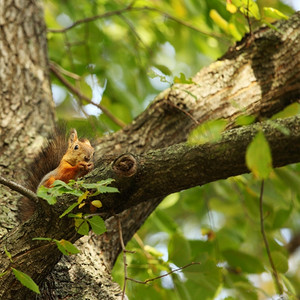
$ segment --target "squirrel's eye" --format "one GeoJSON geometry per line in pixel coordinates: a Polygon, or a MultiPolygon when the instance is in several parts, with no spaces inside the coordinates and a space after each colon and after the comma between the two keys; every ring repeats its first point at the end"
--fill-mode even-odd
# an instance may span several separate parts
{"type": "Polygon", "coordinates": [[[80,147],[78,145],[75,145],[74,150],[76,150],[80,147]]]}

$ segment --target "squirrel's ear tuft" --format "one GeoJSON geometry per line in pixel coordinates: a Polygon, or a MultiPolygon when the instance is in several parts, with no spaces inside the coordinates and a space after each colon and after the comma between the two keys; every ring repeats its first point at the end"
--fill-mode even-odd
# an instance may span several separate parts
{"type": "Polygon", "coordinates": [[[87,139],[85,138],[80,140],[81,142],[90,146],[91,146],[90,141],[87,139]]]}
{"type": "Polygon", "coordinates": [[[73,144],[74,142],[78,140],[77,132],[76,129],[71,129],[70,133],[69,142],[69,146],[73,144]]]}

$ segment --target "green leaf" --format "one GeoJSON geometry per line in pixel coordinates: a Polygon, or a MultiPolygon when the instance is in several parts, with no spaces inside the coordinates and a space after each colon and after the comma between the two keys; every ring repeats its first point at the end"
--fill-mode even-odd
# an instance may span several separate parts
{"type": "Polygon", "coordinates": [[[4,246],[4,251],[6,255],[9,259],[12,263],[13,262],[11,253],[7,250],[6,246],[4,246]]]}
{"type": "Polygon", "coordinates": [[[43,199],[47,201],[49,203],[47,204],[54,205],[57,201],[56,196],[54,196],[50,193],[50,189],[43,186],[40,186],[37,191],[37,195],[38,197],[43,199]]]}
{"type": "Polygon", "coordinates": [[[246,273],[261,273],[265,271],[264,267],[261,262],[257,258],[253,256],[237,250],[227,249],[229,250],[224,250],[222,253],[223,256],[229,264],[233,267],[241,270],[246,273]]]}
{"type": "Polygon", "coordinates": [[[288,20],[289,18],[289,17],[285,15],[285,14],[274,8],[270,7],[263,7],[264,13],[266,17],[268,17],[279,20],[282,19],[288,20]]]}
{"type": "Polygon", "coordinates": [[[290,188],[298,194],[300,195],[300,179],[298,174],[292,170],[290,170],[286,168],[279,168],[274,170],[279,179],[288,187],[290,188]]]}
{"type": "Polygon", "coordinates": [[[68,256],[74,254],[76,254],[80,252],[80,250],[70,242],[66,240],[63,239],[59,241],[55,241],[58,248],[63,254],[68,256]]]}
{"type": "Polygon", "coordinates": [[[100,181],[96,183],[88,183],[82,184],[83,187],[90,190],[92,189],[96,189],[97,191],[90,196],[95,196],[100,194],[101,193],[117,193],[119,192],[117,188],[106,186],[115,180],[111,179],[108,179],[106,180],[100,181]]]}
{"type": "Polygon", "coordinates": [[[154,66],[158,69],[164,74],[170,76],[172,75],[172,73],[170,69],[166,66],[161,64],[155,64],[154,66]]]}
{"type": "Polygon", "coordinates": [[[97,184],[105,186],[110,184],[115,181],[115,179],[109,178],[107,178],[107,179],[99,181],[95,184],[97,184]]]}
{"type": "Polygon", "coordinates": [[[174,83],[190,84],[194,84],[194,83],[191,78],[187,79],[186,78],[184,74],[182,73],[180,73],[180,77],[179,78],[175,76],[174,79],[174,83]]]}
{"type": "Polygon", "coordinates": [[[191,145],[198,145],[203,144],[209,142],[216,142],[221,138],[221,134],[224,130],[226,128],[227,122],[227,121],[223,119],[219,119],[217,120],[213,120],[206,122],[202,124],[192,131],[188,138],[188,143],[191,145]]]}
{"type": "Polygon", "coordinates": [[[59,217],[60,218],[64,217],[66,215],[71,212],[74,208],[78,206],[78,202],[76,202],[74,203],[67,208],[59,217]]]}
{"type": "Polygon", "coordinates": [[[280,274],[280,278],[281,276],[283,283],[284,281],[284,284],[287,289],[292,295],[296,295],[296,293],[297,293],[295,288],[291,281],[284,275],[282,274],[280,274]]]}
{"type": "Polygon", "coordinates": [[[272,162],[271,151],[268,143],[263,133],[260,130],[249,145],[246,152],[246,162],[247,166],[252,173],[257,177],[262,179],[266,179],[269,175],[272,170],[272,162]]]}
{"type": "MultiPolygon", "coordinates": [[[[260,15],[259,8],[257,4],[254,0],[241,0],[242,3],[239,8],[240,8],[240,10],[245,16],[249,15],[250,17],[254,17],[255,19],[260,20],[261,16],[260,15]]],[[[237,1],[233,1],[234,4],[237,1]]]]}
{"type": "Polygon", "coordinates": [[[195,283],[200,287],[214,294],[215,294],[219,287],[221,283],[221,270],[218,266],[217,268],[217,264],[214,260],[208,259],[203,261],[199,264],[196,264],[188,267],[183,270],[184,275],[191,281],[195,283]]]}
{"type": "Polygon", "coordinates": [[[71,194],[80,197],[83,193],[82,191],[75,189],[69,185],[73,184],[67,184],[64,182],[60,180],[55,180],[51,188],[47,188],[43,186],[40,186],[37,192],[38,197],[45,199],[51,206],[57,202],[57,197],[58,197],[64,194],[71,194]]]}
{"type": "Polygon", "coordinates": [[[291,205],[290,209],[287,210],[281,209],[277,211],[276,211],[273,222],[273,229],[278,228],[282,228],[287,220],[288,220],[292,212],[293,208],[291,205]]]}
{"type": "Polygon", "coordinates": [[[252,284],[249,282],[242,281],[238,281],[234,283],[234,288],[238,291],[239,297],[239,299],[248,300],[257,300],[259,299],[257,293],[256,287],[252,284]]]}
{"type": "Polygon", "coordinates": [[[16,268],[12,268],[12,270],[15,276],[21,283],[23,285],[34,292],[38,294],[40,294],[39,288],[37,284],[33,281],[31,277],[24,273],[20,271],[15,269],[16,268]]]}
{"type": "Polygon", "coordinates": [[[63,187],[67,189],[68,190],[72,190],[72,189],[68,184],[61,180],[55,180],[53,184],[52,183],[52,187],[63,187]]]}
{"type": "MultiPolygon", "coordinates": [[[[92,88],[98,87],[97,86],[92,80],[91,84],[87,83],[87,76],[91,74],[89,74],[87,75],[81,76],[81,78],[77,83],[78,86],[79,84],[79,89],[81,93],[91,99],[93,95],[92,94],[92,88]]],[[[84,104],[88,104],[90,102],[88,102],[83,99],[80,100],[83,101],[84,104]]]]}
{"type": "Polygon", "coordinates": [[[242,115],[238,117],[237,116],[236,122],[235,120],[236,125],[243,126],[252,124],[255,120],[255,117],[251,115],[242,115]]]}
{"type": "Polygon", "coordinates": [[[250,12],[250,16],[251,14],[255,19],[260,20],[261,18],[261,17],[258,5],[257,4],[254,0],[249,0],[249,1],[247,0],[247,5],[249,2],[249,6],[248,8],[250,12]]]}
{"type": "Polygon", "coordinates": [[[144,248],[144,250],[151,254],[153,256],[157,258],[161,258],[163,255],[162,253],[155,248],[151,246],[147,245],[145,245],[144,248]]]}
{"type": "Polygon", "coordinates": [[[158,226],[161,231],[165,231],[169,233],[169,234],[173,234],[177,231],[178,227],[177,223],[165,212],[161,210],[158,209],[153,213],[153,217],[152,217],[156,226],[158,226]]]}
{"type": "Polygon", "coordinates": [[[296,102],[291,104],[286,107],[281,111],[272,116],[272,120],[280,118],[286,118],[294,116],[298,114],[300,114],[300,104],[296,102]]]}
{"type": "Polygon", "coordinates": [[[169,259],[171,261],[178,266],[183,266],[187,264],[191,261],[191,251],[189,243],[186,238],[182,235],[178,233],[176,233],[171,236],[168,247],[169,259]]]}
{"type": "Polygon", "coordinates": [[[173,280],[176,290],[176,292],[179,296],[180,298],[178,299],[191,300],[192,300],[191,295],[190,296],[191,292],[186,286],[187,285],[182,284],[182,282],[176,277],[174,277],[173,280]]]}
{"type": "Polygon", "coordinates": [[[0,278],[7,274],[8,272],[9,271],[4,271],[6,272],[0,273],[0,278]]]}
{"type": "Polygon", "coordinates": [[[276,270],[281,273],[286,273],[288,270],[289,269],[288,260],[284,254],[278,251],[274,251],[270,253],[275,266],[276,270]]]}
{"type": "Polygon", "coordinates": [[[152,69],[149,69],[149,72],[148,70],[147,74],[151,79],[158,78],[159,78],[161,82],[163,82],[171,84],[167,79],[167,77],[163,75],[161,75],[157,73],[152,69]]]}
{"type": "MultiPolygon", "coordinates": [[[[99,186],[98,188],[98,192],[103,193],[119,193],[119,190],[118,189],[114,187],[104,186],[99,186]]],[[[95,195],[94,193],[93,196],[95,195]]]]}
{"type": "Polygon", "coordinates": [[[88,235],[89,231],[89,225],[87,221],[83,219],[81,219],[75,218],[75,228],[78,233],[82,235],[88,235]]]}
{"type": "Polygon", "coordinates": [[[104,220],[99,216],[92,216],[94,217],[90,218],[87,220],[91,226],[92,230],[94,233],[99,235],[103,234],[106,230],[106,228],[104,220]]]}
{"type": "Polygon", "coordinates": [[[163,201],[161,203],[160,202],[159,209],[166,209],[170,207],[171,207],[177,203],[180,198],[180,194],[178,193],[175,193],[171,194],[165,197],[163,201]]]}

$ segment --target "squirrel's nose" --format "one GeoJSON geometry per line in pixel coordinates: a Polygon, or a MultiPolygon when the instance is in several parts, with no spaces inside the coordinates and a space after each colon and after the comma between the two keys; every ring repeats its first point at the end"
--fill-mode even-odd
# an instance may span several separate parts
{"type": "Polygon", "coordinates": [[[84,159],[85,162],[89,162],[90,161],[90,157],[85,156],[84,159]]]}

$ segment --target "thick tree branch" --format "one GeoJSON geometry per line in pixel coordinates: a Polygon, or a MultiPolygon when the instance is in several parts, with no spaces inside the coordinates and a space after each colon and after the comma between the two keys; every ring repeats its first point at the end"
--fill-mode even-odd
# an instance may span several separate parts
{"type": "MultiPolygon", "coordinates": [[[[275,167],[300,161],[300,116],[272,122],[267,121],[249,126],[231,130],[225,133],[218,143],[195,146],[190,146],[184,143],[149,152],[143,155],[137,155],[125,154],[110,164],[97,169],[89,176],[90,180],[94,181],[110,177],[114,178],[121,193],[105,194],[100,198],[103,204],[101,211],[106,219],[112,215],[111,211],[120,212],[143,201],[150,201],[156,197],[161,197],[180,190],[248,172],[245,162],[245,151],[258,130],[262,130],[270,144],[273,157],[273,163],[275,167]],[[278,126],[282,126],[290,132],[287,136],[278,130],[278,126]]],[[[30,220],[9,234],[5,239],[1,241],[1,246],[5,243],[7,248],[12,254],[15,266],[31,275],[37,282],[41,282],[48,272],[57,262],[61,255],[53,245],[42,242],[32,241],[33,237],[39,236],[59,239],[63,238],[74,241],[78,238],[73,227],[73,222],[67,218],[59,219],[59,215],[75,200],[65,195],[56,206],[50,207],[42,202],[38,213],[30,220]],[[36,224],[48,219],[56,219],[55,226],[50,222],[48,226],[36,224]],[[39,229],[34,233],[29,229],[32,224],[39,229]],[[28,267],[28,261],[35,261],[35,264],[28,267]]],[[[10,300],[21,292],[22,288],[11,274],[1,277],[0,296],[10,300]],[[13,294],[10,286],[14,286],[13,294]]],[[[3,264],[0,268],[0,273],[6,271],[10,265],[10,261],[2,250],[0,260],[3,264]]]]}
{"type": "Polygon", "coordinates": [[[113,210],[118,213],[141,202],[148,201],[156,197],[163,197],[171,193],[214,181],[249,172],[245,162],[245,155],[247,147],[258,131],[262,130],[270,144],[273,158],[273,166],[278,167],[300,161],[300,117],[296,116],[282,120],[264,122],[245,127],[230,130],[224,133],[222,138],[218,143],[190,146],[185,143],[178,144],[165,148],[152,151],[142,155],[123,155],[110,166],[96,175],[92,173],[92,181],[110,177],[116,179],[115,183],[121,193],[117,194],[104,195],[102,200],[103,206],[103,211],[113,210]],[[289,131],[288,135],[281,132],[279,127],[283,127],[289,131]],[[126,170],[122,173],[119,169],[126,170]]]}

